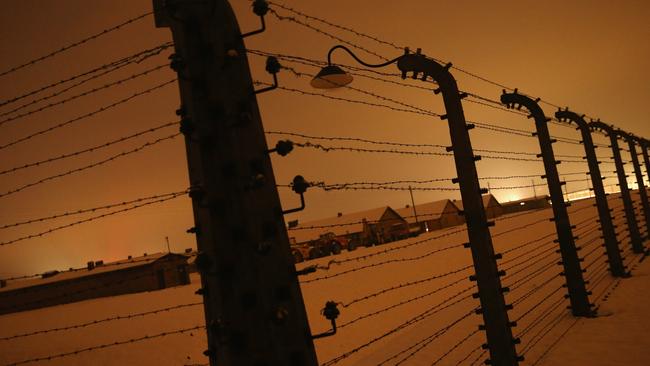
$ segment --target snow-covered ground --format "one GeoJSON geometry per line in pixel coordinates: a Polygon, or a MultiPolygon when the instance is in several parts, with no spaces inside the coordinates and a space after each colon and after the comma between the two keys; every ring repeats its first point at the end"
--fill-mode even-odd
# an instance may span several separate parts
{"type": "MultiPolygon", "coordinates": [[[[486,335],[477,329],[483,319],[472,312],[480,303],[470,295],[477,290],[468,278],[472,273],[470,250],[461,245],[468,240],[463,226],[425,234],[407,240],[354,251],[299,264],[299,268],[316,264],[323,267],[333,260],[339,261],[300,279],[313,334],[329,330],[329,322],[319,313],[327,300],[337,301],[340,312],[337,335],[315,340],[320,363],[327,365],[468,365],[481,363],[488,356],[481,348],[486,335]]],[[[491,230],[496,252],[504,254],[498,265],[508,273],[501,281],[512,290],[505,297],[515,308],[509,312],[510,319],[519,322],[512,332],[522,341],[516,348],[527,359],[521,364],[532,364],[543,355],[542,364],[551,365],[646,365],[650,364],[647,335],[650,324],[646,311],[650,306],[645,291],[650,287],[648,262],[633,264],[639,257],[627,254],[627,262],[638,267],[631,278],[618,282],[608,276],[593,199],[573,203],[569,209],[578,239],[590,289],[603,317],[579,320],[564,337],[559,337],[575,320],[568,314],[559,259],[550,209],[500,216],[491,230]],[[559,343],[545,356],[546,351],[559,338],[559,343]]],[[[189,305],[173,310],[127,319],[108,321],[77,328],[9,339],[1,339],[17,334],[90,322],[101,319],[199,302],[197,277],[191,285],[152,292],[105,298],[0,316],[0,361],[2,365],[74,351],[203,325],[202,305],[189,305]]],[[[205,363],[205,330],[199,329],[92,350],[39,362],[55,365],[176,365],[205,363]]],[[[620,199],[612,194],[610,199],[624,252],[631,246],[622,229],[626,228],[620,199]]]]}
{"type": "Polygon", "coordinates": [[[607,292],[608,296],[603,301],[599,309],[600,317],[593,319],[581,319],[577,321],[567,318],[557,327],[568,331],[542,360],[539,364],[548,366],[557,365],[623,366],[640,365],[650,365],[650,359],[650,317],[648,313],[650,306],[650,301],[647,295],[650,290],[650,260],[646,260],[638,265],[633,277],[615,282],[613,290],[607,292]]]}

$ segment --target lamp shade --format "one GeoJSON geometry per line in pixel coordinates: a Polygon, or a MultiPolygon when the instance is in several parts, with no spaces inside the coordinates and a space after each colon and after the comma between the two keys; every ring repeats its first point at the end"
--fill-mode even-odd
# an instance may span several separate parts
{"type": "Polygon", "coordinates": [[[350,74],[347,73],[339,67],[334,65],[329,65],[323,68],[322,68],[320,72],[311,80],[310,85],[315,88],[320,89],[330,89],[342,87],[352,82],[353,78],[350,74]]]}

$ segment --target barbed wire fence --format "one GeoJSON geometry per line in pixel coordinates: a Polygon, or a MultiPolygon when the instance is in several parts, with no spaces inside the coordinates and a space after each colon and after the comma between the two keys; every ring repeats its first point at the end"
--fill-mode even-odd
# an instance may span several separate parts
{"type": "MultiPolygon", "coordinates": [[[[0,143],[0,152],[5,163],[0,175],[15,187],[4,186],[0,199],[5,200],[10,196],[30,195],[29,188],[44,186],[55,180],[65,180],[74,174],[82,177],[107,165],[116,166],[136,155],[146,154],[149,147],[164,143],[180,135],[169,131],[180,128],[178,121],[159,122],[135,121],[136,117],[124,114],[122,106],[145,108],[160,91],[176,82],[175,78],[166,80],[164,75],[169,63],[166,59],[173,46],[173,42],[164,42],[121,57],[106,54],[106,59],[113,59],[71,75],[52,74],[58,81],[43,81],[40,85],[25,91],[16,90],[15,95],[5,95],[0,102],[1,128],[21,126],[0,143]],[[112,112],[134,121],[131,132],[115,138],[105,137],[102,143],[84,145],[71,141],[66,146],[67,152],[55,155],[43,143],[45,137],[73,127],[88,126],[92,132],[97,119],[112,112]],[[15,148],[43,149],[45,158],[16,163],[15,148]],[[48,112],[68,105],[75,110],[73,117],[48,112]],[[85,112],[77,104],[99,101],[95,109],[85,112]],[[30,181],[19,184],[18,174],[32,177],[30,181]]],[[[73,316],[68,320],[33,322],[35,327],[2,327],[0,364],[20,365],[67,359],[133,344],[151,344],[167,338],[192,337],[206,327],[197,316],[190,317],[181,325],[165,314],[185,315],[203,305],[202,301],[178,302],[164,306],[149,305],[149,309],[132,311],[115,309],[103,318],[96,318],[107,311],[99,311],[88,318],[73,316]],[[48,336],[65,338],[86,330],[91,333],[108,331],[110,341],[105,337],[88,337],[85,341],[67,344],[67,351],[49,352],[47,347],[39,352],[33,348],[18,358],[10,358],[9,348],[20,348],[21,341],[31,344],[48,336]],[[140,318],[146,324],[157,324],[132,333],[128,331],[140,318]],[[18,328],[29,329],[24,332],[15,332],[18,328]]],[[[107,295],[152,278],[150,273],[125,272],[123,277],[102,280],[86,275],[89,271],[86,266],[53,272],[2,276],[0,313],[5,314],[107,295]],[[71,287],[64,281],[55,281],[43,286],[28,286],[47,281],[50,275],[54,279],[62,276],[76,277],[77,287],[71,287]]],[[[179,187],[173,192],[150,192],[139,197],[125,195],[122,201],[89,205],[83,208],[65,207],[59,212],[40,211],[33,216],[0,223],[2,249],[22,247],[25,253],[34,252],[32,239],[45,238],[79,225],[88,225],[111,217],[128,215],[148,207],[162,208],[170,201],[187,196],[189,190],[179,187]]],[[[0,77],[27,72],[51,59],[62,60],[74,49],[101,45],[109,34],[133,32],[131,25],[152,20],[152,11],[131,18],[41,56],[1,71],[0,77]]],[[[102,264],[98,271],[122,270],[125,264],[132,266],[151,263],[156,257],[147,256],[102,264]]],[[[164,264],[168,259],[162,258],[157,262],[164,264]]]]}
{"type": "MultiPolygon", "coordinates": [[[[363,250],[321,258],[297,266],[309,313],[316,313],[333,297],[341,312],[336,335],[315,340],[318,350],[326,356],[321,365],[350,364],[361,361],[379,365],[398,365],[425,359],[432,364],[477,365],[488,358],[482,325],[477,314],[481,314],[471,256],[460,253],[469,247],[462,210],[451,212],[442,210],[398,217],[399,223],[449,219],[449,226],[411,237],[382,238],[363,250]],[[395,274],[389,278],[380,277],[384,273],[395,274]]],[[[511,172],[507,175],[478,175],[492,194],[516,191],[542,197],[543,208],[507,214],[493,213],[494,228],[491,232],[506,299],[519,354],[536,365],[578,320],[567,312],[568,298],[560,254],[548,202],[539,151],[532,147],[526,151],[479,145],[473,151],[481,153],[481,160],[525,166],[524,173],[511,172]]],[[[552,119],[552,138],[566,148],[556,156],[561,162],[565,201],[574,201],[569,210],[585,280],[596,306],[618,286],[621,280],[611,276],[596,210],[590,200],[577,200],[591,197],[588,174],[580,137],[566,133],[565,125],[552,119]]],[[[163,69],[167,62],[77,93],[75,89],[119,69],[136,66],[147,59],[155,59],[174,45],[168,42],[16,95],[3,101],[0,125],[21,123],[22,119],[163,69]],[[35,98],[16,107],[18,101],[35,98]]],[[[317,132],[267,131],[268,141],[292,146],[293,154],[362,154],[370,159],[391,156],[416,160],[423,166],[453,163],[454,154],[443,144],[381,140],[365,136],[325,136],[317,132]]],[[[38,217],[1,224],[1,230],[64,219],[71,221],[0,241],[0,247],[27,245],[29,240],[108,217],[173,200],[191,192],[188,188],[89,207],[69,209],[60,213],[44,213],[38,217]]],[[[453,177],[407,177],[340,182],[323,175],[307,182],[310,188],[329,194],[367,191],[380,196],[384,191],[432,193],[443,196],[459,194],[453,177]]],[[[317,99],[323,103],[348,103],[398,114],[442,118],[445,114],[360,87],[346,87],[348,94],[329,94],[280,85],[276,92],[317,99]]],[[[405,47],[271,1],[270,13],[279,21],[288,22],[388,61],[388,57],[347,37],[370,41],[402,51],[405,47]],[[347,32],[347,36],[335,35],[330,29],[347,32]]],[[[204,302],[188,302],[76,323],[0,336],[0,342],[9,342],[200,307],[204,302]]],[[[180,136],[176,133],[154,137],[138,146],[40,178],[0,193],[0,199],[55,180],[103,166],[180,136]]],[[[185,334],[204,329],[206,324],[187,324],[178,328],[50,354],[9,361],[14,365],[65,358],[96,351],[185,334]]],[[[6,168],[0,175],[8,175],[123,144],[136,138],[180,126],[179,121],[170,121],[92,146],[77,147],[64,154],[6,168]]],[[[176,79],[165,81],[91,111],[0,145],[0,150],[24,143],[71,124],[88,122],[91,117],[170,85],[176,79]]],[[[249,57],[278,58],[284,70],[296,76],[297,80],[308,81],[327,63],[301,56],[247,49],[249,57]]],[[[364,81],[429,93],[439,88],[432,81],[418,84],[401,80],[400,74],[343,65],[364,81]]],[[[533,146],[534,130],[494,121],[467,121],[482,135],[522,139],[533,146]]],[[[302,232],[317,232],[308,242],[327,232],[345,233],[352,226],[381,225],[387,221],[380,218],[323,224],[306,222],[288,228],[290,235],[302,232]]],[[[92,41],[150,16],[151,12],[130,19],[84,39],[0,73],[0,77],[14,73],[92,41]]],[[[630,245],[621,205],[614,193],[609,199],[623,259],[631,271],[639,262],[630,245]]],[[[506,108],[499,100],[465,90],[467,103],[511,116],[527,116],[525,112],[506,108]]],[[[146,275],[137,275],[81,290],[0,308],[36,305],[140,279],[146,275]]],[[[451,69],[499,89],[516,90],[453,65],[451,69]]],[[[612,156],[601,156],[604,180],[615,178],[614,164],[612,156]]],[[[43,273],[5,277],[10,282],[39,278],[43,273]]],[[[327,327],[326,319],[314,319],[312,329],[327,327]]],[[[280,183],[278,189],[291,189],[296,185],[280,183]]],[[[642,207],[636,204],[636,217],[643,217],[642,207]]],[[[551,102],[539,100],[548,106],[560,108],[551,102]]],[[[594,144],[605,151],[607,144],[594,144]]],[[[257,85],[274,86],[260,81],[257,85]]]]}

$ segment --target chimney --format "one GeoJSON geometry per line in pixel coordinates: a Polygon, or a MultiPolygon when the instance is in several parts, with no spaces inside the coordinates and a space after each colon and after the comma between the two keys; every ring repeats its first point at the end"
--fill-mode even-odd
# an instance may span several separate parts
{"type": "Polygon", "coordinates": [[[337,215],[337,217],[342,217],[343,214],[340,212],[338,212],[337,215]]]}
{"type": "Polygon", "coordinates": [[[130,254],[127,259],[131,260],[132,258],[132,257],[130,254]]]}
{"type": "Polygon", "coordinates": [[[87,269],[90,270],[94,269],[95,267],[95,262],[91,261],[88,261],[87,264],[87,269]]]}

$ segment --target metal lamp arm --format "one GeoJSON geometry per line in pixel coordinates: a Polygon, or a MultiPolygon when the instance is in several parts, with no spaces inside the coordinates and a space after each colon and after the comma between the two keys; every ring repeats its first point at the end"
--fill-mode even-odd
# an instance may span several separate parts
{"type": "Polygon", "coordinates": [[[369,64],[363,61],[356,56],[351,50],[346,47],[342,45],[338,45],[333,47],[329,50],[327,58],[328,62],[328,65],[332,65],[331,58],[332,53],[337,49],[342,49],[346,51],[350,55],[359,63],[367,67],[374,68],[378,68],[386,66],[393,63],[397,62],[402,56],[397,57],[394,59],[378,64],[369,64]]]}

